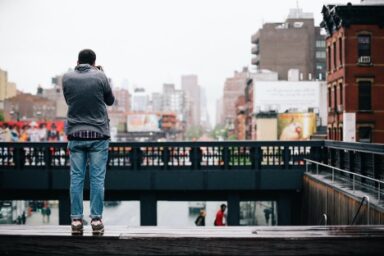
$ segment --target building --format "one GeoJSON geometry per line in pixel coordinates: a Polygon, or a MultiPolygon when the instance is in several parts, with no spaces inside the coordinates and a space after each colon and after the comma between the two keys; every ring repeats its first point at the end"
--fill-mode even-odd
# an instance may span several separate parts
{"type": "Polygon", "coordinates": [[[208,111],[208,105],[205,88],[201,87],[200,93],[201,92],[200,96],[201,102],[200,100],[201,106],[200,105],[201,112],[200,119],[200,123],[203,130],[203,131],[207,131],[211,129],[210,118],[208,111]]]}
{"type": "Polygon", "coordinates": [[[131,108],[131,96],[128,90],[123,88],[113,88],[112,90],[115,97],[115,102],[112,106],[108,107],[109,112],[110,111],[117,112],[121,112],[126,113],[130,112],[131,108]]]}
{"type": "Polygon", "coordinates": [[[17,91],[16,84],[12,82],[8,81],[8,72],[0,69],[0,102],[4,102],[5,99],[13,97],[17,95],[17,91]]]}
{"type": "Polygon", "coordinates": [[[383,53],[384,39],[384,8],[383,1],[380,1],[381,5],[375,4],[379,1],[365,1],[357,5],[327,5],[322,8],[323,19],[321,26],[325,28],[327,35],[326,43],[327,49],[328,125],[328,139],[335,140],[369,142],[384,143],[384,102],[382,98],[384,94],[384,57],[383,53]]]}
{"type": "Polygon", "coordinates": [[[43,88],[39,85],[37,93],[37,96],[44,97],[55,102],[56,104],[56,119],[65,119],[67,116],[68,107],[66,103],[62,89],[62,81],[63,75],[58,75],[52,78],[52,84],[50,88],[43,88]]]}
{"type": "Polygon", "coordinates": [[[326,58],[325,49],[325,38],[320,32],[320,28],[314,25],[313,13],[305,13],[300,9],[291,9],[285,22],[273,23],[265,23],[262,28],[252,36],[251,41],[254,45],[251,52],[256,56],[252,59],[252,63],[258,69],[266,69],[278,72],[278,80],[288,80],[288,70],[293,69],[298,69],[300,73],[300,80],[325,80],[325,62],[326,58]]]}
{"type": "Polygon", "coordinates": [[[290,80],[276,80],[277,76],[276,72],[265,71],[258,73],[252,74],[247,86],[249,90],[252,88],[253,100],[252,114],[247,122],[248,135],[253,139],[271,140],[274,138],[281,139],[281,137],[292,140],[297,137],[297,140],[307,140],[313,134],[322,127],[326,127],[327,123],[327,106],[326,99],[327,87],[325,81],[300,81],[298,70],[290,70],[290,80]],[[285,134],[290,136],[280,136],[286,126],[285,134]],[[274,127],[277,121],[277,128],[264,129],[266,127],[274,127]],[[272,132],[269,136],[268,131],[272,132]],[[292,132],[288,132],[291,128],[292,132]]]}
{"type": "Polygon", "coordinates": [[[157,111],[170,112],[174,112],[177,116],[178,120],[184,120],[186,115],[185,110],[186,101],[184,92],[181,90],[176,90],[174,84],[164,84],[163,87],[162,98],[161,96],[162,101],[162,105],[161,109],[157,109],[157,111]]]}
{"type": "Polygon", "coordinates": [[[223,97],[223,103],[222,107],[223,113],[222,112],[223,123],[228,130],[233,130],[235,122],[236,116],[236,101],[239,96],[243,96],[246,85],[250,74],[247,68],[245,66],[241,72],[235,71],[232,77],[226,79],[224,86],[223,97]]]}
{"type": "Polygon", "coordinates": [[[15,96],[4,101],[4,113],[5,121],[10,121],[29,120],[40,121],[55,120],[56,114],[56,102],[40,96],[36,96],[28,93],[22,93],[15,96]]]}
{"type": "Polygon", "coordinates": [[[253,108],[254,106],[254,83],[257,83],[257,81],[278,81],[278,72],[273,72],[269,70],[262,70],[258,69],[256,73],[251,73],[249,78],[248,78],[245,90],[245,112],[246,118],[245,122],[246,130],[246,140],[255,140],[257,136],[256,135],[256,127],[257,127],[253,108]]]}
{"type": "Polygon", "coordinates": [[[145,112],[148,110],[149,102],[149,98],[144,88],[138,88],[135,88],[132,96],[132,106],[131,110],[134,112],[145,112]]]}
{"type": "MultiPolygon", "coordinates": [[[[236,114],[236,118],[234,124],[234,135],[236,136],[237,140],[245,140],[246,138],[246,116],[245,107],[246,109],[245,103],[246,105],[245,97],[246,96],[242,95],[237,98],[237,99],[235,103],[236,114]]],[[[229,137],[232,135],[228,133],[229,137]]]]}
{"type": "Polygon", "coordinates": [[[151,112],[162,111],[163,105],[163,94],[159,92],[153,92],[151,96],[151,112]]]}
{"type": "Polygon", "coordinates": [[[181,78],[181,87],[186,96],[186,104],[187,118],[186,122],[188,127],[199,127],[200,125],[200,117],[201,113],[200,108],[201,108],[200,97],[200,87],[198,83],[198,79],[197,75],[183,75],[181,78]]]}
{"type": "Polygon", "coordinates": [[[277,117],[278,115],[277,113],[273,111],[268,111],[270,112],[260,112],[256,114],[253,122],[255,132],[252,133],[252,140],[265,141],[274,141],[278,140],[278,121],[277,117]]]}
{"type": "Polygon", "coordinates": [[[216,125],[219,125],[224,123],[223,110],[223,97],[221,96],[220,98],[216,100],[216,113],[215,111],[216,115],[215,117],[216,121],[216,125]]]}

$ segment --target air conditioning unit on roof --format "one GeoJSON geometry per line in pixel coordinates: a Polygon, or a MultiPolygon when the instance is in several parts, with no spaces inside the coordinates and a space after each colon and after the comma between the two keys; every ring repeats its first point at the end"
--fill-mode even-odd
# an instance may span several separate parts
{"type": "Polygon", "coordinates": [[[369,56],[360,56],[358,60],[358,63],[361,64],[370,64],[371,62],[371,57],[369,56]]]}

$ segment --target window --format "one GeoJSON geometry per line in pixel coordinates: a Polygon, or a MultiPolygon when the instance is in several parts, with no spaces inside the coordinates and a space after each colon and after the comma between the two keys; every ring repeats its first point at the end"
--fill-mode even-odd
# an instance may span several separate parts
{"type": "Polygon", "coordinates": [[[333,101],[334,99],[333,106],[336,111],[337,109],[337,86],[335,86],[337,85],[333,86],[333,101]]]}
{"type": "Polygon", "coordinates": [[[359,142],[365,142],[369,143],[372,142],[372,127],[364,126],[360,127],[359,128],[359,142]]]}
{"type": "Polygon", "coordinates": [[[359,103],[359,110],[371,110],[371,81],[359,81],[358,84],[359,89],[358,87],[359,97],[358,95],[359,103]]]}
{"type": "Polygon", "coordinates": [[[370,35],[359,35],[358,38],[358,55],[359,57],[366,56],[370,56],[371,54],[371,39],[370,35]]]}
{"type": "Polygon", "coordinates": [[[339,83],[339,105],[343,106],[344,105],[343,98],[343,84],[341,83],[339,83]]]}
{"type": "Polygon", "coordinates": [[[304,23],[305,22],[294,22],[293,25],[294,28],[299,28],[303,27],[304,23]]]}
{"type": "Polygon", "coordinates": [[[328,56],[327,60],[328,60],[327,62],[328,68],[329,73],[331,70],[331,48],[329,45],[327,48],[328,56]]]}
{"type": "Polygon", "coordinates": [[[316,58],[319,59],[325,59],[326,57],[326,53],[323,51],[316,51],[316,58]]]}
{"type": "Polygon", "coordinates": [[[342,66],[343,62],[343,45],[342,38],[339,38],[339,65],[342,66]]]}
{"type": "Polygon", "coordinates": [[[340,139],[338,140],[343,141],[343,127],[340,127],[339,129],[339,133],[340,139]]]}
{"type": "Polygon", "coordinates": [[[322,41],[318,40],[316,42],[316,47],[319,48],[324,48],[326,46],[325,41],[321,40],[322,41]]]}
{"type": "Polygon", "coordinates": [[[331,99],[332,96],[331,91],[331,87],[329,87],[328,90],[328,107],[331,108],[332,106],[332,97],[331,99]]]}
{"type": "Polygon", "coordinates": [[[337,66],[337,62],[336,47],[336,42],[334,42],[333,45],[333,69],[335,70],[337,66]]]}

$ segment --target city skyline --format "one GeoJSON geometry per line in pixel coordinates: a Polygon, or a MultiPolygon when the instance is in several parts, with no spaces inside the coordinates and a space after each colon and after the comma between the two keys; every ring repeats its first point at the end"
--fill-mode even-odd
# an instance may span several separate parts
{"type": "MultiPolygon", "coordinates": [[[[0,68],[8,72],[9,80],[16,83],[19,90],[35,93],[39,84],[47,88],[51,83],[51,78],[75,66],[79,50],[86,48],[93,48],[98,56],[97,63],[103,65],[108,76],[112,78],[115,86],[128,88],[132,92],[134,86],[144,87],[149,92],[160,91],[163,83],[173,83],[180,89],[182,75],[195,74],[199,77],[199,85],[206,89],[208,97],[208,108],[211,120],[215,120],[215,100],[222,95],[225,79],[232,76],[234,70],[240,70],[245,66],[251,67],[251,36],[266,22],[281,22],[287,17],[289,10],[298,6],[306,12],[313,12],[316,26],[321,22],[321,6],[332,1],[270,1],[262,3],[255,1],[175,1],[171,0],[157,1],[80,1],[19,1],[0,0],[0,32],[4,38],[0,43],[0,68]]],[[[350,1],[355,4],[360,1],[350,1]]]]}

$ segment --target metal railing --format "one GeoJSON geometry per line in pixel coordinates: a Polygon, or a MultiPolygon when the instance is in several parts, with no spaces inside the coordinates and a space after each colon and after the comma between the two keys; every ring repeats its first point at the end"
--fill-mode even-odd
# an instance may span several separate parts
{"type": "Polygon", "coordinates": [[[327,214],[323,213],[321,216],[319,223],[319,225],[323,225],[326,226],[327,225],[328,217],[327,219],[327,214]]]}
{"type": "MultiPolygon", "coordinates": [[[[189,170],[208,169],[252,169],[275,168],[288,169],[305,167],[304,158],[317,159],[323,143],[319,141],[236,141],[226,141],[222,142],[110,142],[108,165],[108,169],[123,169],[140,170],[149,169],[178,170],[185,169],[189,170]]],[[[69,168],[69,151],[66,143],[7,143],[0,143],[0,168],[11,169],[41,168],[46,169],[69,168]]]]}
{"type": "Polygon", "coordinates": [[[310,172],[310,165],[315,165],[315,170],[313,170],[317,175],[321,174],[330,174],[330,176],[324,175],[325,178],[330,178],[333,183],[336,180],[341,182],[345,182],[351,187],[353,194],[358,189],[365,192],[370,192],[377,199],[379,203],[382,197],[384,185],[384,181],[380,180],[360,174],[349,171],[344,170],[337,167],[332,166],[316,161],[308,159],[305,159],[306,163],[306,172],[310,172]],[[336,171],[342,174],[343,175],[337,175],[336,171]],[[319,167],[326,167],[322,168],[319,167]]]}
{"type": "Polygon", "coordinates": [[[350,225],[354,225],[356,221],[361,209],[363,204],[364,204],[365,200],[367,203],[367,225],[371,224],[370,223],[370,216],[369,212],[370,208],[370,203],[369,198],[368,196],[364,196],[361,201],[358,209],[356,212],[350,225]]]}

